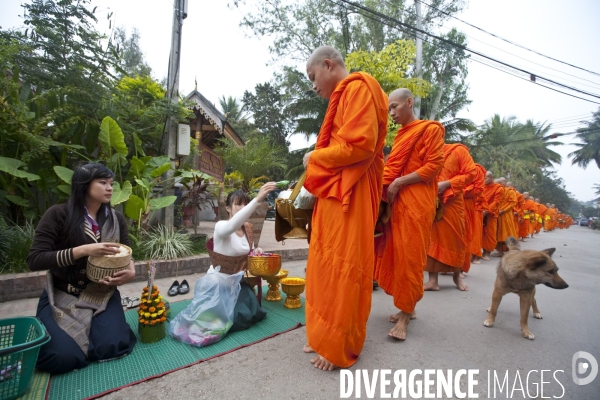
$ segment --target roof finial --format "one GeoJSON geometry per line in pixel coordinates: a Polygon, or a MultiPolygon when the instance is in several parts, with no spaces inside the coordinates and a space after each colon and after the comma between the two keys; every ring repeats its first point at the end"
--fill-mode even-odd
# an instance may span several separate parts
{"type": "Polygon", "coordinates": [[[195,90],[197,91],[198,88],[197,83],[197,75],[195,78],[195,90]]]}

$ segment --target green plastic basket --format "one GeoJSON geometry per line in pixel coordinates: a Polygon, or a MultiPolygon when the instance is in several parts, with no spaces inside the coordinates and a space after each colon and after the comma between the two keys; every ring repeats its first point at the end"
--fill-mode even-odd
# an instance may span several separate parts
{"type": "Polygon", "coordinates": [[[41,321],[35,317],[14,317],[16,318],[0,319],[0,400],[10,400],[19,397],[25,393],[29,387],[31,379],[37,359],[40,347],[49,341],[50,337],[41,321]]]}

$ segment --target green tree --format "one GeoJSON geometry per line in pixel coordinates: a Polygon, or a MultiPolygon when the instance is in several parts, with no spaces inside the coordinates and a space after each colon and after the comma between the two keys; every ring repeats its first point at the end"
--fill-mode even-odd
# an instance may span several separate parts
{"type": "Polygon", "coordinates": [[[557,176],[555,171],[543,170],[540,175],[535,177],[531,184],[527,186],[516,186],[518,190],[523,191],[528,190],[533,197],[540,198],[540,201],[545,204],[547,203],[554,204],[563,212],[570,210],[572,202],[573,201],[565,187],[563,179],[558,177],[557,176]]]}
{"type": "Polygon", "coordinates": [[[572,164],[581,166],[582,168],[586,168],[591,161],[595,161],[596,165],[600,168],[600,109],[593,113],[591,121],[580,121],[586,127],[577,129],[577,133],[576,137],[583,143],[575,143],[575,146],[579,146],[579,149],[569,154],[569,157],[573,157],[572,164]]]}
{"type": "Polygon", "coordinates": [[[224,95],[218,100],[223,113],[227,119],[227,121],[244,141],[248,140],[253,135],[257,133],[256,128],[253,123],[248,120],[246,112],[243,106],[239,103],[237,99],[231,96],[225,97],[224,95]]]}
{"type": "Polygon", "coordinates": [[[140,37],[139,31],[134,27],[130,36],[128,38],[124,27],[119,27],[115,29],[115,40],[121,54],[120,63],[120,67],[130,76],[149,76],[151,73],[151,68],[146,62],[139,43],[140,37]]]}
{"type": "Polygon", "coordinates": [[[259,132],[269,138],[273,144],[285,148],[289,147],[288,137],[292,131],[290,118],[284,114],[285,104],[281,93],[275,84],[268,82],[263,84],[257,84],[255,87],[255,94],[245,90],[243,97],[244,108],[252,114],[254,125],[259,132]]]}

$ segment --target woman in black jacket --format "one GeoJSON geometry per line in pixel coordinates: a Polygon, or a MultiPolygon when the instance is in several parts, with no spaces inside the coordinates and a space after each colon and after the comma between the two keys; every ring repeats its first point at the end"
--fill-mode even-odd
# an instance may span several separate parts
{"type": "Polygon", "coordinates": [[[115,273],[113,277],[106,277],[98,283],[89,281],[86,272],[88,256],[112,255],[119,252],[117,242],[129,245],[128,228],[124,217],[110,208],[110,199],[112,195],[113,173],[103,164],[87,164],[76,169],[72,178],[71,195],[67,203],[53,206],[47,210],[36,228],[34,240],[27,261],[31,271],[48,270],[46,287],[40,299],[36,315],[41,319],[51,336],[50,342],[41,347],[36,368],[53,373],[63,373],[86,366],[89,362],[115,358],[131,353],[137,338],[126,322],[120,299],[120,294],[116,287],[129,282],[136,276],[133,259],[128,269],[115,273]]]}

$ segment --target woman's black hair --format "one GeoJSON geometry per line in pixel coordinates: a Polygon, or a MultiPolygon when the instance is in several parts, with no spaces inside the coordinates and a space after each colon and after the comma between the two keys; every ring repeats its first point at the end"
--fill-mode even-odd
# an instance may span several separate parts
{"type": "MultiPolygon", "coordinates": [[[[67,217],[65,223],[65,232],[67,236],[67,242],[74,247],[84,243],[83,239],[85,235],[84,224],[86,212],[85,209],[88,192],[91,182],[95,179],[109,179],[114,177],[113,172],[107,167],[98,163],[91,163],[78,167],[74,172],[71,184],[71,194],[67,203],[67,217]]],[[[97,222],[101,228],[106,219],[107,213],[110,209],[110,202],[101,204],[97,214],[97,222]]]]}
{"type": "Polygon", "coordinates": [[[226,201],[226,207],[230,207],[234,204],[238,205],[241,204],[247,205],[250,201],[248,194],[247,194],[241,190],[238,189],[228,194],[226,201]]]}

